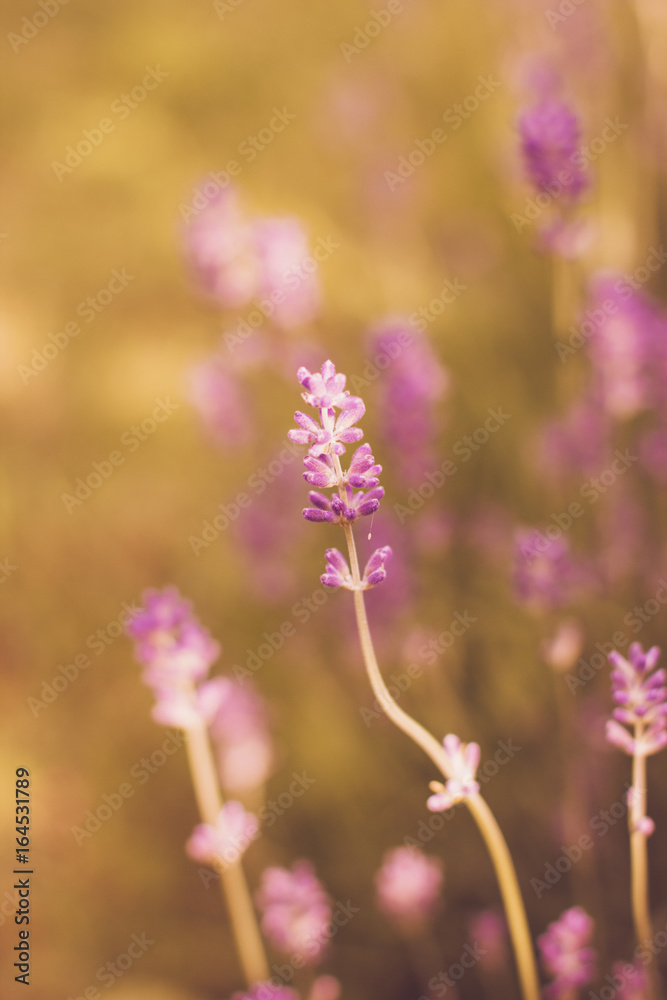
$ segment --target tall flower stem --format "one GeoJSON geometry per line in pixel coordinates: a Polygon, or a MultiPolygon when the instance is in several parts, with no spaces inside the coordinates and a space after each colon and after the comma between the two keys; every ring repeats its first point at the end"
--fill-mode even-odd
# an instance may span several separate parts
{"type": "MultiPolygon", "coordinates": [[[[485,841],[496,872],[506,912],[524,1000],[539,1000],[539,985],[533,949],[524,906],[510,854],[503,836],[489,807],[478,793],[465,799],[485,841]]],[[[447,779],[451,777],[448,759],[441,744],[422,726],[402,709],[393,699],[381,675],[370,631],[361,582],[358,558],[352,528],[348,523],[344,527],[353,581],[355,585],[354,596],[355,612],[363,656],[372,690],[385,713],[395,725],[420,746],[447,779]]],[[[342,473],[338,457],[334,455],[334,464],[342,482],[342,473]]]]}
{"type": "MultiPolygon", "coordinates": [[[[633,921],[637,943],[644,946],[654,938],[650,914],[648,890],[647,836],[642,824],[646,817],[646,755],[637,749],[633,755],[631,800],[628,815],[631,862],[631,894],[633,921]]],[[[655,967],[652,962],[648,969],[649,977],[646,996],[648,1000],[653,1000],[657,995],[657,988],[655,967]]],[[[635,729],[635,744],[640,745],[643,727],[640,723],[635,729]]]]}
{"type": "MultiPolygon", "coordinates": [[[[269,968],[251,897],[240,858],[221,871],[221,889],[230,917],[236,948],[247,985],[251,987],[256,983],[269,978],[269,968]]],[[[189,765],[200,816],[203,822],[216,827],[223,803],[219,787],[216,768],[206,728],[202,725],[188,730],[186,743],[189,765]]]]}

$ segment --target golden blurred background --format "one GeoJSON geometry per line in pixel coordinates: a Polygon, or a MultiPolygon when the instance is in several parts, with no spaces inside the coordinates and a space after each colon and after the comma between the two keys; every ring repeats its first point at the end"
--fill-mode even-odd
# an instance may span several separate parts
{"type": "MultiPolygon", "coordinates": [[[[440,424],[439,461],[496,406],[512,414],[505,429],[432,502],[453,518],[450,544],[412,552],[411,599],[392,608],[379,641],[386,676],[404,670],[421,635],[436,635],[466,609],[479,621],[404,698],[439,738],[447,731],[481,742],[485,760],[501,738],[526,748],[487,790],[516,859],[534,936],[576,901],[597,917],[602,969],[631,949],[626,831],[621,821],[597,847],[592,860],[538,899],[529,885],[566,841],[555,817],[562,789],[556,681],[538,651],[558,618],[530,615],[513,600],[507,560],[515,525],[542,523],[568,503],[531,458],[534,436],[584,382],[584,355],[562,367],[553,349],[551,258],[535,251],[533,225],[519,232],[512,220],[530,197],[519,159],[515,117],[532,100],[524,60],[554,61],[592,139],[610,117],[629,125],[591,166],[596,180],[583,210],[596,234],[578,263],[580,278],[608,266],[621,273],[640,266],[663,232],[667,24],[660,6],[588,0],[551,25],[543,3],[402,0],[378,33],[364,33],[378,7],[354,0],[319,7],[302,1],[243,0],[38,4],[6,0],[3,8],[0,356],[3,653],[0,756],[4,773],[1,996],[22,996],[11,969],[14,769],[30,768],[33,800],[33,1000],[76,1000],[92,985],[120,1000],[224,998],[242,986],[219,893],[205,889],[182,848],[197,818],[183,752],[176,752],[140,786],[136,768],[164,743],[121,625],[124,605],[137,606],[144,588],[176,584],[224,648],[218,669],[227,673],[318,589],[325,545],[336,543],[333,531],[300,521],[305,496],[297,461],[287,467],[274,513],[276,534],[291,524],[282,556],[288,586],[262,594],[257,569],[238,547],[241,519],[195,555],[191,540],[281,447],[299,402],[298,386],[273,364],[251,370],[256,434],[242,449],[215,448],[192,405],[187,372],[210,353],[244,313],[220,315],[187,268],[182,241],[188,213],[209,173],[240,164],[234,183],[251,213],[300,218],[312,241],[335,246],[318,269],[324,304],[312,326],[276,340],[286,368],[330,356],[349,375],[365,371],[369,328],[428,306],[449,280],[466,289],[427,323],[426,335],[451,380],[440,424]],[[481,80],[492,81],[478,107],[406,178],[387,179],[457,104],[473,93],[481,80]],[[78,844],[73,829],[129,779],[136,791],[99,830],[78,844]],[[105,987],[96,971],[125,951],[134,933],[155,942],[126,974],[105,987]],[[478,545],[501,552],[489,562],[462,542],[465,515],[486,508],[500,514],[478,545]],[[80,504],[62,499],[120,448],[122,460],[80,504]],[[72,679],[51,701],[45,688],[69,666],[72,679]],[[267,137],[277,111],[286,125],[267,137]],[[72,670],[83,653],[91,666],[72,670]]],[[[350,627],[349,594],[334,594],[254,678],[269,707],[277,758],[267,794],[282,792],[294,771],[315,777],[313,789],[250,849],[245,862],[253,886],[265,866],[310,857],[334,900],[353,900],[361,912],[334,940],[326,968],[343,982],[343,997],[419,998],[434,946],[451,962],[459,955],[473,913],[499,904],[492,870],[470,818],[461,814],[423,846],[445,860],[444,902],[428,947],[405,943],[374,906],[373,877],[385,851],[416,835],[433,769],[383,718],[366,725],[359,709],[373,704],[350,627]]],[[[605,670],[579,697],[564,696],[584,818],[616,801],[629,777],[626,759],[603,743],[602,723],[610,704],[605,670]]],[[[649,576],[638,567],[620,584],[574,609],[584,625],[586,659],[632,607],[654,594],[649,576]]],[[[667,921],[667,866],[659,835],[650,844],[656,924],[667,921]]],[[[659,830],[667,820],[667,769],[657,756],[650,766],[650,810],[659,830]]],[[[659,561],[665,552],[663,494],[655,488],[649,503],[651,548],[659,561]]],[[[408,491],[375,444],[386,474],[388,516],[408,491]]],[[[663,609],[638,637],[645,645],[667,639],[663,609]]],[[[476,972],[460,985],[460,998],[483,996],[476,972]]],[[[366,436],[378,435],[368,382],[366,436]]],[[[660,271],[646,288],[659,298],[666,280],[660,271]]]]}

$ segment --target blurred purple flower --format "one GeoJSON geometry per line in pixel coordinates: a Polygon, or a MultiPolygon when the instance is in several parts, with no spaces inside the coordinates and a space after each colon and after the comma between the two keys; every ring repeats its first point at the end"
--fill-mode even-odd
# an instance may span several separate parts
{"type": "Polygon", "coordinates": [[[313,865],[306,860],[296,861],[291,870],[274,866],[264,871],[256,898],[257,905],[263,913],[262,930],[274,947],[286,954],[296,953],[313,966],[321,959],[328,941],[328,927],[332,914],[330,899],[314,872],[313,865]]]}
{"type": "Polygon", "coordinates": [[[389,851],[384,855],[382,866],[375,876],[377,902],[378,908],[395,921],[405,932],[418,932],[432,915],[438,903],[443,881],[443,867],[441,859],[427,856],[417,848],[400,847],[389,851]]]}
{"type": "Polygon", "coordinates": [[[286,217],[260,219],[255,222],[253,233],[258,257],[260,282],[257,294],[260,298],[268,298],[274,307],[271,316],[272,321],[282,328],[288,329],[306,324],[312,321],[318,313],[321,305],[321,295],[319,281],[316,274],[317,261],[311,255],[307,237],[299,219],[286,217]]]}
{"type": "Polygon", "coordinates": [[[156,698],[154,717],[163,724],[180,726],[184,728],[206,722],[215,708],[213,691],[205,684],[195,693],[194,683],[203,680],[219,653],[219,646],[192,613],[191,603],[181,597],[176,587],[168,587],[161,591],[148,590],[143,594],[144,608],[126,627],[127,634],[135,640],[135,656],[144,668],[141,679],[152,688],[156,698]]]}
{"type": "Polygon", "coordinates": [[[659,313],[653,303],[640,292],[634,291],[616,276],[599,277],[592,283],[587,320],[591,328],[588,338],[589,352],[595,375],[596,388],[603,407],[609,415],[617,419],[627,419],[659,402],[664,400],[664,383],[655,388],[657,336],[655,331],[661,328],[659,313]]]}
{"type": "Polygon", "coordinates": [[[548,479],[553,482],[568,476],[590,476],[603,468],[609,445],[609,422],[603,408],[593,399],[587,396],[576,402],[564,416],[547,424],[541,432],[538,447],[540,465],[548,479]]]}
{"type": "Polygon", "coordinates": [[[218,193],[186,228],[185,235],[186,254],[203,290],[225,308],[235,309],[248,305],[255,299],[261,299],[266,307],[265,313],[280,328],[299,326],[312,320],[319,310],[321,297],[316,271],[317,262],[310,256],[308,241],[300,221],[295,218],[250,217],[242,210],[237,191],[228,188],[218,193]]]}
{"type": "Polygon", "coordinates": [[[545,934],[538,938],[537,943],[545,973],[552,977],[552,981],[543,994],[547,1000],[570,1000],[572,992],[592,982],[596,974],[597,953],[589,946],[594,926],[592,918],[580,907],[574,907],[565,911],[557,921],[549,925],[545,934]]]}
{"type": "Polygon", "coordinates": [[[252,225],[241,209],[238,192],[231,187],[217,192],[197,217],[185,227],[185,246],[186,254],[204,292],[216,299],[224,307],[232,309],[244,306],[253,299],[259,286],[259,266],[252,225]]]}
{"type": "Polygon", "coordinates": [[[190,857],[197,861],[221,866],[235,863],[243,854],[250,844],[256,837],[259,827],[257,818],[246,811],[240,802],[230,800],[224,804],[220,812],[216,825],[200,824],[196,826],[186,845],[186,850],[190,857]]]}
{"type": "Polygon", "coordinates": [[[388,322],[370,334],[369,349],[374,371],[378,371],[378,426],[386,450],[390,451],[396,475],[410,485],[421,482],[425,474],[437,468],[436,442],[441,425],[436,419],[436,405],[446,396],[449,386],[449,374],[437,357],[427,338],[405,322],[398,320],[388,322]]]}
{"type": "Polygon", "coordinates": [[[254,427],[249,403],[241,381],[240,374],[232,370],[222,357],[214,355],[189,369],[189,400],[198,412],[207,433],[214,442],[225,449],[239,449],[247,445],[254,436],[254,427]]]}
{"type": "Polygon", "coordinates": [[[567,602],[571,597],[572,588],[576,579],[576,572],[566,539],[559,537],[552,539],[535,529],[518,529],[515,533],[514,576],[514,585],[515,595],[519,601],[540,610],[559,607],[567,602]]]}
{"type": "Polygon", "coordinates": [[[536,190],[557,196],[562,192],[570,203],[576,201],[588,186],[588,177],[574,159],[580,143],[580,127],[578,117],[564,101],[554,98],[547,98],[520,115],[518,122],[522,150],[526,172],[536,190]]]}
{"type": "Polygon", "coordinates": [[[222,787],[228,791],[238,792],[256,788],[264,783],[270,773],[273,763],[273,748],[267,725],[267,711],[263,700],[246,682],[242,685],[230,678],[222,677],[209,682],[217,685],[219,696],[216,711],[210,722],[210,732],[215,748],[222,787]]]}
{"type": "Polygon", "coordinates": [[[655,646],[645,652],[640,644],[635,642],[630,646],[628,660],[615,651],[609,654],[609,661],[613,668],[611,675],[612,687],[612,697],[617,706],[612,713],[614,718],[606,723],[606,738],[629,755],[640,754],[646,756],[657,753],[667,745],[667,673],[663,668],[655,670],[661,651],[655,646]],[[625,725],[634,726],[634,737],[625,729],[625,725]]]}
{"type": "Polygon", "coordinates": [[[471,939],[479,944],[482,955],[479,962],[491,973],[498,973],[509,965],[507,941],[507,928],[505,920],[493,910],[486,909],[474,915],[469,922],[469,932],[471,939]]]}

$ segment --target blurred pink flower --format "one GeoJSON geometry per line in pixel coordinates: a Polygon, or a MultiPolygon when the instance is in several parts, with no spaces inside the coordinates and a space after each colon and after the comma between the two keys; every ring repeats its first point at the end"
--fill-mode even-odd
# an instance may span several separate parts
{"type": "Polygon", "coordinates": [[[189,372],[189,400],[198,412],[207,433],[214,443],[226,449],[239,449],[244,447],[254,438],[254,423],[249,402],[239,374],[222,356],[214,355],[192,367],[189,372]]]}
{"type": "Polygon", "coordinates": [[[308,963],[314,965],[321,959],[328,941],[328,928],[332,914],[330,899],[314,872],[314,867],[309,861],[296,861],[291,870],[274,866],[264,871],[256,898],[257,905],[263,914],[261,925],[264,933],[274,947],[286,954],[297,953],[308,963]]]}
{"type": "Polygon", "coordinates": [[[665,395],[660,390],[656,401],[653,388],[656,339],[656,327],[661,326],[659,314],[653,302],[641,293],[632,289],[627,282],[617,276],[599,276],[593,281],[590,294],[590,305],[586,314],[590,330],[587,334],[590,355],[595,375],[595,383],[605,410],[615,419],[627,419],[648,408],[665,395]]]}
{"type": "Polygon", "coordinates": [[[186,228],[185,235],[186,254],[203,290],[225,308],[236,309],[249,305],[255,299],[261,300],[265,315],[278,327],[289,328],[307,323],[318,314],[321,299],[319,281],[317,276],[318,262],[310,253],[309,243],[300,221],[295,218],[249,217],[241,207],[238,194],[234,189],[228,188],[218,193],[186,228]]]}
{"type": "Polygon", "coordinates": [[[493,910],[487,909],[476,913],[469,923],[469,933],[472,940],[478,943],[483,954],[480,960],[481,964],[491,973],[496,973],[508,966],[507,928],[505,920],[493,910]]]}
{"type": "Polygon", "coordinates": [[[257,818],[246,811],[240,802],[229,800],[221,809],[216,826],[201,824],[196,826],[186,845],[186,851],[195,861],[220,865],[236,863],[256,837],[259,827],[257,818]]]}
{"type": "Polygon", "coordinates": [[[595,977],[597,954],[589,945],[593,933],[594,923],[591,917],[580,907],[574,907],[565,911],[557,921],[549,925],[545,934],[539,937],[537,943],[544,969],[553,980],[543,993],[547,1000],[568,1000],[572,996],[572,992],[592,982],[595,977]]]}
{"type": "Polygon", "coordinates": [[[427,338],[408,323],[401,320],[390,320],[371,332],[369,339],[369,378],[377,379],[378,403],[378,428],[386,451],[390,452],[392,468],[397,478],[403,479],[407,485],[420,484],[426,474],[438,468],[436,442],[442,423],[437,418],[436,405],[445,398],[449,388],[449,374],[436,355],[427,338]]]}
{"type": "Polygon", "coordinates": [[[176,588],[168,587],[161,591],[148,590],[143,594],[144,608],[126,626],[127,633],[135,642],[135,656],[144,668],[141,679],[153,690],[157,702],[153,710],[154,719],[162,724],[185,728],[205,724],[214,709],[214,696],[208,684],[195,691],[195,683],[202,681],[219,654],[219,646],[193,614],[190,602],[182,598],[176,588]]]}
{"type": "Polygon", "coordinates": [[[559,624],[554,634],[542,644],[541,652],[544,660],[552,669],[558,672],[567,672],[574,666],[582,651],[584,638],[582,627],[576,619],[566,619],[559,624]]]}
{"type": "Polygon", "coordinates": [[[214,679],[211,684],[216,684],[219,695],[217,710],[211,722],[210,731],[216,753],[221,784],[227,791],[238,792],[257,787],[265,782],[273,766],[273,748],[267,725],[267,712],[264,702],[248,683],[240,684],[228,677],[214,679]]]}
{"type": "Polygon", "coordinates": [[[518,529],[515,534],[514,568],[513,572],[515,597],[521,602],[538,610],[560,607],[571,599],[574,585],[577,580],[577,570],[571,556],[567,541],[564,537],[549,538],[546,534],[534,529],[518,529]]]}
{"type": "Polygon", "coordinates": [[[439,858],[427,856],[417,848],[400,847],[389,851],[384,856],[382,865],[375,877],[377,904],[380,910],[395,920],[402,929],[411,932],[418,931],[432,915],[438,903],[443,881],[443,865],[439,858]]]}

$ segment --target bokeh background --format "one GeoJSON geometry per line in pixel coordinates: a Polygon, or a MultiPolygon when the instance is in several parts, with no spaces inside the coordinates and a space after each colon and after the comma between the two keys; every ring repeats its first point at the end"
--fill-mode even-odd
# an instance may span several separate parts
{"type": "MultiPolygon", "coordinates": [[[[542,431],[587,395],[593,365],[587,348],[562,361],[554,347],[578,327],[595,273],[633,274],[662,243],[667,21],[659,4],[586,1],[576,4],[405,0],[377,34],[372,5],[356,0],[321,6],[299,1],[92,3],[72,0],[44,19],[37,4],[8,0],[3,4],[0,365],[3,655],[0,740],[3,774],[1,995],[21,995],[12,970],[13,770],[26,765],[33,775],[33,1000],[82,997],[102,965],[124,952],[133,932],[156,942],[110,989],[119,1000],[223,998],[242,986],[219,893],[205,889],[182,848],[197,819],[184,754],[176,753],[141,786],[131,771],[164,742],[118,617],[148,587],[176,584],[224,648],[216,671],[228,674],[284,622],[296,622],[296,634],[255,673],[254,688],[267,703],[273,755],[268,785],[249,804],[277,795],[304,769],[316,783],[248,852],[245,864],[253,887],[265,867],[309,857],[333,900],[352,900],[359,912],[333,941],[324,969],[341,979],[344,998],[425,996],[427,979],[459,958],[475,914],[500,906],[496,884],[476,828],[462,809],[423,845],[445,863],[442,902],[425,933],[409,941],[376,906],[373,878],[387,850],[419,836],[432,767],[386,720],[363,716],[372,701],[355,642],[349,594],[335,593],[304,622],[294,608],[318,590],[325,546],[340,543],[335,529],[302,521],[305,490],[296,460],[228,528],[195,554],[191,541],[282,449],[299,397],[293,371],[331,357],[367,402],[366,433],[385,472],[386,501],[373,526],[373,544],[394,546],[393,580],[370,596],[385,676],[417,663],[421,673],[401,700],[440,737],[449,731],[480,742],[484,761],[508,738],[523,749],[484,789],[514,854],[534,936],[576,902],[594,915],[601,974],[632,951],[626,821],[618,821],[580,864],[539,896],[531,886],[602,810],[622,799],[630,762],[602,737],[611,702],[606,666],[573,692],[540,650],[566,619],[581,633],[567,668],[608,641],[634,607],[655,599],[637,637],[646,646],[667,639],[666,610],[654,597],[667,568],[662,461],[634,465],[566,535],[577,583],[539,602],[516,591],[516,530],[553,524],[593,471],[606,469],[614,448],[632,448],[660,408],[652,400],[605,421],[605,446],[582,424],[569,436],[595,452],[584,473],[545,443],[542,431]],[[233,181],[248,215],[299,218],[312,246],[327,239],[335,248],[316,270],[322,301],[309,322],[278,330],[269,320],[238,351],[222,340],[251,309],[223,309],[205,294],[185,254],[187,214],[210,171],[223,171],[232,159],[242,167],[233,181]],[[590,161],[587,196],[573,209],[586,233],[568,259],[537,247],[541,219],[516,225],[534,194],[521,161],[516,115],[539,100],[551,77],[580,119],[582,145],[599,136],[608,118],[624,126],[590,161]],[[512,417],[414,514],[397,516],[415,482],[403,473],[411,406],[423,414],[436,468],[500,406],[512,417]],[[405,400],[392,386],[402,361],[368,377],[378,350],[372,332],[430,306],[449,281],[465,289],[421,324],[425,389],[405,400]],[[215,424],[193,388],[191,369],[213,355],[243,391],[237,424],[215,424]],[[128,779],[136,793],[79,845],[73,831],[128,779]],[[451,625],[456,611],[476,622],[431,664],[419,650],[451,625]],[[125,460],[79,504],[64,499],[119,447],[125,460]],[[115,127],[67,172],[55,165],[106,117],[115,127]],[[492,92],[453,130],[442,117],[476,90],[480,77],[494,80],[492,92]],[[448,134],[405,179],[387,178],[439,126],[448,134]],[[164,77],[126,116],[109,110],[151,70],[164,77]],[[242,144],[268,126],[277,108],[294,117],[253,158],[242,144]],[[107,287],[115,270],[132,278],[86,323],[82,303],[107,287]],[[50,701],[47,686],[82,653],[91,662],[50,701]],[[40,367],[44,345],[77,319],[82,331],[40,367]],[[140,440],[134,430],[166,398],[173,412],[140,440]]],[[[649,761],[649,809],[658,831],[649,844],[655,926],[667,924],[667,763],[664,754],[649,761]]],[[[517,994],[501,960],[494,986],[483,966],[466,974],[460,998],[517,994]]],[[[658,318],[666,277],[661,264],[640,287],[658,318]]]]}

